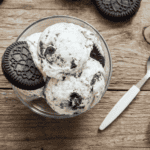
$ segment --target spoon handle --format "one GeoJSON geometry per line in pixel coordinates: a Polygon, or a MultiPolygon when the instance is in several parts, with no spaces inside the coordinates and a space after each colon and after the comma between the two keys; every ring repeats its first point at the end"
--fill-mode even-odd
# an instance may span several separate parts
{"type": "Polygon", "coordinates": [[[137,86],[133,85],[125,94],[117,103],[112,109],[106,117],[102,123],[99,128],[101,130],[103,130],[117,118],[125,109],[132,101],[138,93],[140,90],[137,86]]]}
{"type": "Polygon", "coordinates": [[[148,72],[136,85],[139,89],[143,86],[148,79],[150,75],[149,74],[148,72]]]}

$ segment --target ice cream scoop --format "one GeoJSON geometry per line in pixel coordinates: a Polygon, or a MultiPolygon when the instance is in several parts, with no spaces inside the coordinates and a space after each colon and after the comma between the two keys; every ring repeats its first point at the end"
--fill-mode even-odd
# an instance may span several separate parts
{"type": "Polygon", "coordinates": [[[81,113],[87,110],[91,107],[91,102],[93,106],[100,101],[102,94],[104,91],[105,86],[104,75],[104,70],[101,64],[97,61],[91,58],[90,58],[83,67],[80,77],[68,76],[63,81],[52,78],[48,81],[45,87],[44,91],[44,95],[47,102],[53,110],[60,114],[63,114],[72,115],[76,113],[81,113]]]}
{"type": "Polygon", "coordinates": [[[93,34],[89,31],[77,25],[70,23],[59,23],[51,26],[45,29],[41,35],[39,41],[38,49],[38,53],[41,58],[41,65],[46,75],[50,77],[53,77],[60,80],[67,74],[73,74],[81,72],[82,66],[85,64],[89,57],[93,46],[94,38],[93,34]]]}
{"type": "Polygon", "coordinates": [[[45,87],[44,94],[48,104],[49,104],[51,108],[59,114],[71,115],[75,114],[79,114],[83,112],[84,112],[90,108],[90,105],[93,99],[92,100],[93,96],[92,93],[90,89],[86,84],[82,83],[79,79],[72,76],[68,76],[64,81],[59,80],[52,78],[51,78],[45,87]]]}
{"type": "Polygon", "coordinates": [[[104,69],[100,63],[101,62],[94,60],[96,59],[89,58],[86,64],[83,66],[82,73],[79,79],[82,83],[84,83],[89,86],[89,87],[92,91],[92,93],[94,97],[93,101],[91,105],[91,107],[92,107],[99,102],[101,98],[104,91],[105,85],[105,81],[104,76],[105,78],[105,73],[104,69]]]}

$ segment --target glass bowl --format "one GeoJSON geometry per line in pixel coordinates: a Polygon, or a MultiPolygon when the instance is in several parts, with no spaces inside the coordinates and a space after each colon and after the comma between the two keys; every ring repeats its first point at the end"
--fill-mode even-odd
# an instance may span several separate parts
{"type": "MultiPolygon", "coordinates": [[[[110,52],[106,43],[104,39],[101,35],[96,29],[86,22],[74,17],[68,16],[53,16],[49,17],[43,18],[33,23],[24,30],[19,36],[16,41],[22,41],[27,37],[34,33],[41,32],[42,32],[49,26],[58,23],[64,22],[69,23],[73,23],[80,26],[85,28],[93,32],[97,37],[100,40],[102,48],[104,52],[105,58],[105,65],[104,69],[106,73],[105,80],[106,84],[105,89],[102,96],[103,98],[103,96],[107,90],[108,87],[110,82],[112,71],[112,64],[110,52]]],[[[78,115],[80,114],[70,115],[61,115],[52,110],[46,102],[44,98],[45,97],[40,96],[40,94],[34,95],[31,94],[31,97],[28,93],[30,92],[23,90],[19,89],[16,87],[12,85],[12,87],[15,93],[24,105],[25,105],[31,109],[31,110],[40,115],[42,115],[46,117],[53,118],[61,119],[66,118],[74,117],[78,115]]],[[[42,92],[39,90],[41,89],[37,90],[37,94],[38,93],[42,92]]],[[[91,108],[94,107],[93,105],[91,108]]]]}

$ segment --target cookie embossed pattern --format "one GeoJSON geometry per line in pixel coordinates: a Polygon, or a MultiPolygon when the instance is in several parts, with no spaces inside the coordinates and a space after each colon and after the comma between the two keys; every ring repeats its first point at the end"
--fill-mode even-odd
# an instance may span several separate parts
{"type": "Polygon", "coordinates": [[[13,53],[11,57],[13,58],[10,59],[12,70],[14,70],[17,74],[18,76],[22,76],[23,79],[28,78],[28,80],[33,79],[31,80],[35,80],[35,76],[37,76],[38,80],[40,76],[39,76],[37,72],[39,71],[34,67],[34,64],[32,60],[31,55],[27,50],[26,47],[20,48],[19,46],[20,50],[18,50],[14,49],[13,53]]]}
{"type": "Polygon", "coordinates": [[[101,14],[108,19],[115,21],[124,20],[128,19],[129,18],[135,14],[138,10],[140,6],[141,0],[95,0],[98,8],[101,14]]]}
{"type": "Polygon", "coordinates": [[[45,83],[43,79],[42,75],[36,67],[33,61],[30,53],[28,47],[27,43],[25,41],[23,42],[14,43],[7,48],[3,56],[2,63],[2,69],[4,74],[8,80],[16,86],[22,89],[33,90],[33,89],[37,89],[43,86],[45,83]]]}

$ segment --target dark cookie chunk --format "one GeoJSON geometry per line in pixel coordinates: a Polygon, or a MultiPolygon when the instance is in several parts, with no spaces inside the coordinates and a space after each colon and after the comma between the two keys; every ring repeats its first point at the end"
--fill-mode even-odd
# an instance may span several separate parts
{"type": "Polygon", "coordinates": [[[2,59],[2,69],[5,76],[8,80],[11,83],[17,87],[22,89],[29,90],[34,90],[40,88],[45,85],[42,74],[40,72],[36,67],[31,56],[27,42],[23,41],[18,41],[20,42],[16,42],[9,46],[4,53],[2,59]]]}
{"type": "Polygon", "coordinates": [[[81,102],[82,104],[82,99],[83,99],[79,94],[74,92],[75,93],[71,93],[70,97],[70,101],[69,106],[71,106],[73,110],[82,109],[84,108],[84,106],[80,106],[81,102]]]}
{"type": "Polygon", "coordinates": [[[77,65],[75,63],[74,58],[71,62],[71,67],[70,68],[72,69],[77,67],[77,65]]]}
{"type": "Polygon", "coordinates": [[[82,70],[78,75],[77,77],[80,77],[82,73],[82,70]]]}
{"type": "Polygon", "coordinates": [[[98,61],[102,64],[103,68],[105,65],[105,59],[100,53],[98,49],[95,45],[94,43],[93,48],[93,49],[90,54],[90,57],[98,61]]]}
{"type": "Polygon", "coordinates": [[[44,55],[44,59],[45,57],[47,61],[48,61],[52,66],[53,62],[57,61],[56,60],[55,56],[52,56],[55,52],[56,51],[54,47],[50,46],[48,47],[47,47],[43,55],[44,55]]]}
{"type": "Polygon", "coordinates": [[[114,21],[121,21],[131,18],[138,10],[140,6],[141,0],[95,0],[95,2],[101,14],[108,19],[114,21]]]}
{"type": "Polygon", "coordinates": [[[44,57],[44,49],[43,42],[41,40],[39,43],[40,52],[39,56],[42,57],[44,57]]]}
{"type": "Polygon", "coordinates": [[[63,82],[66,78],[64,75],[62,78],[63,82]]]}
{"type": "Polygon", "coordinates": [[[91,86],[95,84],[97,80],[98,82],[101,75],[101,73],[99,72],[97,73],[93,76],[93,79],[92,79],[90,84],[91,86]]]}
{"type": "Polygon", "coordinates": [[[46,58],[46,55],[50,55],[50,56],[56,52],[54,51],[56,51],[54,47],[50,46],[48,47],[47,47],[45,52],[44,55],[46,58]]]}

